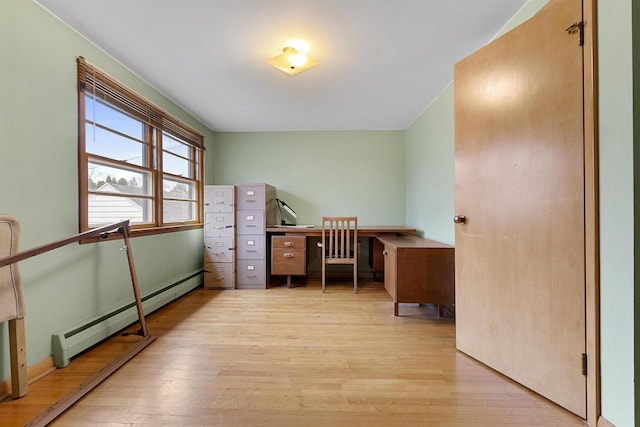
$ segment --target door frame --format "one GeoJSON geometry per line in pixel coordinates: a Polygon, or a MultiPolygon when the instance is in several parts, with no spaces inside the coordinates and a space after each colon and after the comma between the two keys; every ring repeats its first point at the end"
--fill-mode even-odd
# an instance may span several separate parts
{"type": "Polygon", "coordinates": [[[597,109],[598,97],[597,72],[597,29],[596,22],[597,0],[583,0],[583,50],[584,154],[585,204],[585,269],[586,305],[585,309],[586,319],[587,388],[587,423],[594,427],[601,423],[600,380],[600,287],[599,276],[600,270],[599,247],[599,215],[598,133],[597,109]]]}

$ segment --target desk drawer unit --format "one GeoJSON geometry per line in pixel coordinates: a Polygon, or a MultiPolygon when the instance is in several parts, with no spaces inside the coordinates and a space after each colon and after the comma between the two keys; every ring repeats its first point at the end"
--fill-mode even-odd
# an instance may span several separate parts
{"type": "Polygon", "coordinates": [[[272,244],[271,273],[275,275],[306,275],[306,236],[272,236],[272,244]]]}
{"type": "Polygon", "coordinates": [[[453,246],[415,236],[402,236],[400,237],[381,237],[377,238],[384,244],[385,267],[384,276],[385,287],[393,299],[394,303],[394,314],[398,316],[398,307],[400,303],[431,303],[441,305],[455,305],[455,251],[453,246]]]}

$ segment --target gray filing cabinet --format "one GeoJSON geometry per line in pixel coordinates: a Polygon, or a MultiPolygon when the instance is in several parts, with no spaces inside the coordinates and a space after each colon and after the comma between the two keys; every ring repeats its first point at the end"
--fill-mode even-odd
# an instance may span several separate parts
{"type": "Polygon", "coordinates": [[[236,184],[237,196],[236,216],[237,224],[237,250],[236,256],[237,264],[236,288],[252,288],[263,289],[267,287],[268,268],[267,259],[268,255],[266,237],[266,228],[276,223],[275,187],[264,183],[258,184],[236,184]]]}
{"type": "Polygon", "coordinates": [[[235,187],[231,185],[206,185],[204,191],[204,214],[205,218],[204,245],[204,289],[235,289],[235,256],[236,249],[235,224],[235,187]]]}

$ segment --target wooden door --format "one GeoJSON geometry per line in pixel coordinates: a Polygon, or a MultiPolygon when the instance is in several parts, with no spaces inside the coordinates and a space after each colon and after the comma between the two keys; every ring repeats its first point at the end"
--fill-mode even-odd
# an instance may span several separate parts
{"type": "Polygon", "coordinates": [[[455,170],[456,214],[465,216],[466,222],[456,224],[456,316],[458,349],[577,414],[586,418],[586,378],[582,372],[582,356],[585,351],[585,244],[582,55],[579,32],[565,31],[571,24],[582,21],[582,4],[580,0],[551,0],[536,16],[462,61],[455,68],[455,170]]]}

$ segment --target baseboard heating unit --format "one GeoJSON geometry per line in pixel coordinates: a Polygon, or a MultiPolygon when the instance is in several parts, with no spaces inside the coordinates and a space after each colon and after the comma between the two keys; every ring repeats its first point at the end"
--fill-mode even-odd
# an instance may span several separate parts
{"type": "MultiPolygon", "coordinates": [[[[112,310],[108,313],[97,317],[83,324],[55,334],[52,337],[53,355],[56,367],[61,368],[67,366],[72,358],[130,325],[138,321],[138,317],[135,302],[131,303],[112,310]]],[[[183,279],[173,283],[142,297],[143,307],[145,316],[173,301],[202,284],[202,269],[183,279]]]]}

